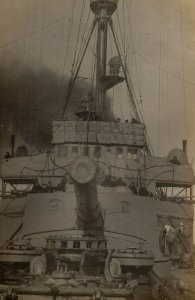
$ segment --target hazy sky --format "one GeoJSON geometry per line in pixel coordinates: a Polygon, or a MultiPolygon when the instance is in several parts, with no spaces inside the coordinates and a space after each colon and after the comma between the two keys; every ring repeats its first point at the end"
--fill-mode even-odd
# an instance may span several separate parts
{"type": "MultiPolygon", "coordinates": [[[[195,0],[119,0],[118,16],[114,15],[115,26],[119,26],[118,17],[120,21],[121,31],[125,37],[124,41],[130,73],[139,105],[144,115],[149,134],[156,154],[166,155],[169,150],[174,147],[181,147],[181,139],[188,139],[189,159],[195,158],[195,68],[195,0]]],[[[46,66],[58,74],[70,74],[71,60],[74,54],[74,48],[76,41],[82,7],[83,5],[83,16],[80,26],[82,35],[89,12],[89,0],[32,0],[0,0],[0,61],[11,65],[15,59],[19,59],[21,63],[36,69],[46,66]]],[[[125,119],[129,118],[130,112],[129,104],[126,95],[122,90],[123,85],[116,90],[114,105],[115,114],[125,119]]],[[[89,49],[81,73],[84,77],[86,70],[90,70],[92,60],[89,49]]],[[[116,54],[112,44],[108,51],[108,58],[116,54]]],[[[82,39],[80,38],[77,45],[80,45],[82,39]]],[[[92,14],[89,18],[89,25],[92,18],[92,14]]],[[[13,63],[13,72],[18,72],[14,68],[13,63]]]]}

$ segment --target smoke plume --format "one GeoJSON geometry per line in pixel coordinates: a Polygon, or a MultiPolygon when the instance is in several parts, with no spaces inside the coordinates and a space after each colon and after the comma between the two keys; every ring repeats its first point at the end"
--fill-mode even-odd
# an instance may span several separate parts
{"type": "MultiPolygon", "coordinates": [[[[51,140],[51,131],[52,120],[56,119],[64,100],[69,79],[65,78],[62,87],[62,80],[59,75],[55,74],[51,70],[44,68],[38,70],[34,70],[23,65],[21,65],[19,61],[15,61],[8,66],[0,65],[0,132],[1,144],[5,143],[9,144],[9,138],[11,134],[16,134],[16,142],[20,140],[37,149],[38,150],[43,150],[48,146],[51,140]]],[[[68,117],[70,118],[74,116],[74,111],[79,109],[80,100],[83,95],[89,91],[89,86],[85,80],[78,80],[73,91],[68,109],[68,117]]],[[[108,115],[112,115],[108,107],[108,115]]]]}

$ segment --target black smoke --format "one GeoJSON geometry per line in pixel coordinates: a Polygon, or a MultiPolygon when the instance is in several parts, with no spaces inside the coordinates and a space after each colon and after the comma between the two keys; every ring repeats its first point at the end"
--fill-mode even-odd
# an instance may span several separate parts
{"type": "MultiPolygon", "coordinates": [[[[11,134],[16,134],[16,142],[18,137],[21,137],[27,144],[35,147],[39,150],[43,150],[50,144],[52,129],[51,127],[52,121],[56,119],[64,101],[68,84],[68,78],[64,78],[63,84],[60,76],[46,68],[35,70],[29,67],[22,65],[18,60],[8,65],[0,65],[0,134],[1,141],[3,140],[2,136],[7,136],[7,140],[11,134]]],[[[68,107],[69,114],[69,118],[74,118],[74,113],[79,107],[81,97],[90,90],[86,80],[77,80],[74,90],[71,96],[70,103],[68,107]]],[[[108,116],[113,117],[108,106],[108,116]]]]}

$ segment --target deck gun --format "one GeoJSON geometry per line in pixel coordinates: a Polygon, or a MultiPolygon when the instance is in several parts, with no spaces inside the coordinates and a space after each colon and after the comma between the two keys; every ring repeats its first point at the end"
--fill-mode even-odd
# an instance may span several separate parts
{"type": "Polygon", "coordinates": [[[98,201],[97,186],[95,181],[98,169],[95,161],[90,158],[86,156],[81,156],[73,161],[70,166],[69,170],[69,174],[74,184],[76,198],[77,204],[77,224],[78,228],[84,229],[85,232],[91,230],[95,230],[102,234],[103,234],[104,222],[100,205],[98,201]]]}

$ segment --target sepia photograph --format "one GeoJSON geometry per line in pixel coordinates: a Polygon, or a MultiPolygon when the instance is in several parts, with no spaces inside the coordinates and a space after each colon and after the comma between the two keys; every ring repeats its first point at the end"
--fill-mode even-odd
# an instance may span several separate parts
{"type": "Polygon", "coordinates": [[[0,0],[0,300],[191,300],[195,299],[195,224],[194,219],[195,195],[195,0],[0,0]]]}

